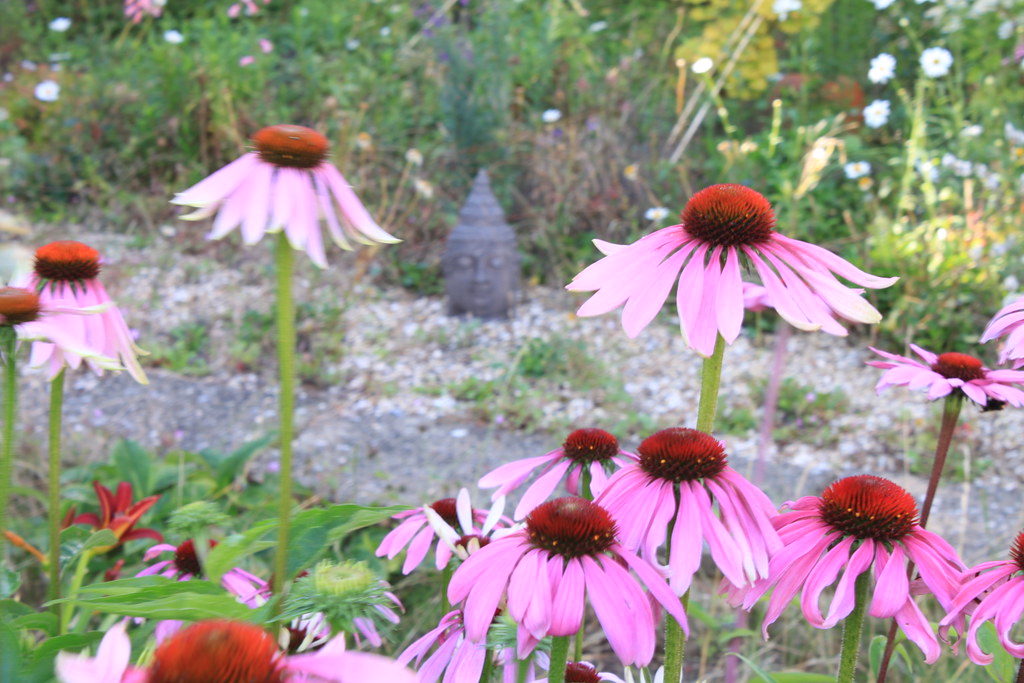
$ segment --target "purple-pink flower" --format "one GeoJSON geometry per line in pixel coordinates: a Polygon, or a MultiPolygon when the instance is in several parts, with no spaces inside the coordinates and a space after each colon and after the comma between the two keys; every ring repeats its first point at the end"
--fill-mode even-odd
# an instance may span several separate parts
{"type": "Polygon", "coordinates": [[[585,472],[589,477],[591,495],[596,496],[603,490],[608,478],[607,469],[620,468],[636,460],[636,455],[621,450],[617,438],[602,429],[576,429],[569,434],[561,447],[541,456],[527,458],[502,465],[481,478],[477,484],[482,488],[498,487],[491,497],[496,498],[506,495],[526,481],[535,470],[540,469],[540,475],[525,491],[513,515],[516,520],[522,519],[534,508],[548,498],[565,476],[566,488],[571,495],[581,495],[580,481],[585,472]]]}
{"type": "Polygon", "coordinates": [[[981,360],[967,354],[952,352],[936,354],[911,343],[911,349],[925,362],[868,347],[887,361],[867,361],[868,365],[886,370],[876,385],[876,391],[880,392],[890,386],[904,385],[913,390],[927,390],[927,397],[932,400],[944,397],[957,390],[983,408],[998,409],[1004,402],[1019,407],[1024,404],[1024,392],[1015,385],[1024,383],[1024,371],[1010,370],[991,370],[983,366],[981,360]]]}
{"type": "Polygon", "coordinates": [[[102,640],[96,658],[60,652],[56,661],[56,672],[59,683],[141,683],[161,681],[261,681],[287,683],[363,683],[367,681],[387,681],[391,683],[414,683],[418,680],[413,673],[391,660],[377,655],[346,651],[343,637],[335,638],[317,652],[294,655],[282,653],[269,633],[255,624],[224,620],[210,620],[189,625],[163,641],[153,653],[153,662],[144,669],[130,668],[131,644],[122,622],[109,630],[102,640]]]}
{"type": "Polygon", "coordinates": [[[905,635],[923,651],[928,664],[937,660],[941,649],[930,623],[910,596],[922,590],[932,592],[944,608],[949,608],[957,592],[962,564],[954,549],[943,538],[919,526],[917,505],[909,493],[889,480],[871,475],[844,477],[830,485],[820,497],[808,496],[783,506],[787,510],[772,520],[785,546],[771,559],[768,577],[745,589],[730,588],[730,601],[749,610],[760,597],[774,587],[763,622],[763,634],[767,639],[767,631],[799,592],[803,616],[816,628],[829,629],[852,613],[855,605],[855,581],[865,572],[873,572],[875,581],[867,613],[876,618],[895,618],[905,635]],[[822,613],[819,602],[822,592],[835,583],[835,591],[827,612],[822,613]],[[907,573],[907,560],[915,564],[922,580],[912,588],[907,573]]]}
{"type": "MultiPolygon", "coordinates": [[[[147,576],[158,575],[181,581],[187,581],[202,575],[201,562],[192,539],[188,539],[177,546],[165,543],[152,546],[144,554],[143,561],[150,561],[162,553],[170,552],[174,554],[168,559],[158,561],[136,574],[136,576],[147,576]]],[[[221,576],[221,585],[237,597],[242,603],[255,608],[261,604],[260,595],[267,589],[267,583],[258,577],[240,568],[232,568],[221,576]]],[[[217,544],[210,540],[210,548],[217,544]]]]}
{"type": "Polygon", "coordinates": [[[293,125],[277,125],[261,129],[252,138],[255,149],[175,197],[172,203],[198,208],[194,212],[181,217],[188,220],[197,220],[216,215],[209,239],[220,239],[240,225],[244,244],[255,244],[266,234],[283,230],[293,248],[305,251],[320,268],[327,265],[320,225],[322,218],[333,241],[342,249],[351,249],[349,239],[366,244],[393,243],[400,241],[379,227],[337,169],[327,161],[328,139],[312,129],[293,125]]]}
{"type": "Polygon", "coordinates": [[[998,360],[1002,364],[1012,360],[1014,368],[1024,365],[1024,297],[1019,297],[998,311],[986,327],[981,338],[981,343],[986,343],[996,338],[1005,336],[998,360]]]}
{"type": "Polygon", "coordinates": [[[608,512],[592,501],[568,496],[541,504],[528,515],[524,528],[492,542],[470,556],[453,574],[447,595],[453,606],[462,603],[466,636],[475,643],[483,643],[497,607],[505,601],[508,614],[518,624],[518,655],[524,658],[544,636],[569,636],[580,630],[587,597],[613,650],[625,664],[647,665],[654,653],[657,618],[653,602],[660,603],[687,633],[687,618],[680,601],[671,591],[659,571],[619,544],[616,526],[608,512]],[[639,580],[628,572],[632,568],[639,580]]]}
{"type": "Polygon", "coordinates": [[[462,488],[456,499],[450,498],[441,499],[429,505],[395,514],[392,518],[402,520],[400,524],[385,536],[376,550],[376,556],[392,559],[408,546],[407,554],[402,569],[403,574],[409,574],[424,560],[434,539],[438,539],[435,551],[435,565],[438,570],[443,569],[458,550],[458,544],[462,543],[468,556],[470,543],[476,548],[484,546],[507,529],[512,522],[502,515],[505,497],[498,498],[490,510],[473,509],[468,489],[462,488]],[[453,544],[451,537],[456,528],[463,533],[453,544]],[[448,535],[437,521],[441,519],[452,533],[448,535]]]}
{"type": "Polygon", "coordinates": [[[165,2],[158,0],[125,0],[124,5],[124,12],[126,17],[133,23],[140,23],[145,16],[160,17],[162,13],[165,2]]]}
{"type": "Polygon", "coordinates": [[[963,582],[948,609],[948,614],[940,622],[940,635],[970,614],[970,625],[966,633],[968,657],[978,665],[992,664],[993,656],[983,651],[978,641],[978,630],[988,621],[993,622],[1001,644],[1014,658],[1024,659],[1024,643],[1017,642],[1010,632],[1020,620],[1024,611],[1024,531],[1017,536],[1010,552],[1010,558],[1006,560],[984,562],[966,570],[963,575],[963,582]]]}
{"type": "Polygon", "coordinates": [[[613,475],[596,502],[608,510],[618,526],[620,543],[632,551],[640,550],[644,559],[656,563],[658,549],[668,541],[671,545],[668,561],[670,587],[678,595],[685,593],[700,565],[705,540],[709,545],[713,561],[734,585],[742,586],[768,576],[769,560],[782,544],[771,522],[776,510],[766,495],[729,466],[723,444],[704,432],[686,428],[672,428],[657,432],[643,441],[637,449],[639,459],[613,475]]]}
{"type": "Polygon", "coordinates": [[[755,191],[742,185],[724,184],[704,188],[690,199],[681,215],[681,223],[657,231],[627,246],[602,243],[597,247],[607,255],[578,274],[566,288],[572,291],[597,291],[577,310],[580,317],[606,313],[624,304],[621,322],[628,336],[634,337],[655,318],[678,279],[677,307],[681,331],[688,344],[703,356],[711,356],[719,333],[729,345],[738,337],[744,314],[741,260],[755,269],[782,318],[801,330],[819,330],[842,337],[848,333],[837,319],[876,324],[882,316],[861,297],[862,290],[848,288],[836,279],[835,274],[863,287],[880,288],[891,286],[898,278],[881,278],[865,273],[823,247],[782,236],[775,231],[775,218],[768,200],[755,191]]]}
{"type": "MultiPolygon", "coordinates": [[[[37,249],[33,271],[26,286],[39,293],[40,301],[72,303],[80,308],[99,310],[95,315],[60,315],[57,321],[83,339],[88,347],[94,348],[103,356],[118,360],[136,382],[147,384],[148,380],[138,360],[138,355],[146,353],[137,346],[121,312],[111,299],[99,278],[102,262],[98,251],[80,242],[67,240],[52,242],[37,249]]],[[[33,344],[30,365],[36,367],[47,365],[51,380],[66,366],[78,368],[83,360],[82,356],[65,350],[57,344],[41,341],[33,344]]],[[[94,358],[84,357],[85,361],[98,375],[109,365],[98,363],[94,358]]]]}

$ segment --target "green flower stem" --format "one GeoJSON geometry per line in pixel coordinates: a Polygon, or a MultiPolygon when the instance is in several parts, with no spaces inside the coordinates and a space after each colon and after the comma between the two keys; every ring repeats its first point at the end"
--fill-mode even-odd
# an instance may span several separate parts
{"type": "Polygon", "coordinates": [[[582,660],[582,652],[584,632],[585,613],[581,619],[580,627],[576,634],[573,657],[572,661],[578,662],[582,660]]]}
{"type": "Polygon", "coordinates": [[[62,611],[59,626],[59,633],[67,633],[70,622],[73,609],[73,601],[77,596],[85,577],[88,567],[90,561],[93,556],[93,549],[86,549],[79,556],[77,566],[70,585],[67,597],[67,602],[61,603],[62,611]]]}
{"type": "Polygon", "coordinates": [[[485,656],[484,665],[479,682],[480,683],[489,683],[492,677],[494,669],[494,660],[493,653],[488,649],[485,656]]]}
{"type": "Polygon", "coordinates": [[[548,683],[565,683],[565,673],[568,660],[568,656],[570,636],[556,636],[552,638],[552,644],[550,654],[550,662],[548,676],[548,683]]]}
{"type": "MultiPolygon", "coordinates": [[[[724,338],[718,334],[712,355],[704,360],[702,368],[700,393],[696,429],[709,434],[712,432],[717,406],[725,344],[724,338]]],[[[666,617],[665,656],[665,683],[678,683],[682,677],[683,664],[686,636],[681,627],[674,619],[666,617]]],[[[688,605],[689,591],[681,598],[685,609],[688,605]]],[[[671,526],[667,538],[671,538],[671,526]]],[[[670,544],[666,552],[671,553],[670,544]]]]}
{"type": "Polygon", "coordinates": [[[292,284],[294,254],[283,231],[279,234],[276,252],[277,291],[276,320],[280,383],[279,392],[279,446],[280,450],[278,532],[272,590],[277,595],[281,595],[286,580],[291,508],[292,504],[292,466],[295,370],[294,356],[296,343],[295,320],[292,284]]]}
{"type": "Polygon", "coordinates": [[[700,399],[699,399],[696,429],[710,434],[713,428],[717,407],[717,403],[720,385],[725,343],[723,338],[719,333],[712,355],[704,360],[702,367],[700,399]]]}
{"type": "MultiPolygon", "coordinates": [[[[0,352],[5,367],[3,423],[3,440],[0,446],[0,531],[6,530],[6,518],[12,477],[16,410],[17,379],[15,355],[17,337],[12,325],[0,326],[0,352]]],[[[5,537],[0,533],[0,564],[2,564],[5,553],[5,537]]]]}
{"type": "MultiPolygon", "coordinates": [[[[944,402],[939,434],[933,459],[933,466],[919,518],[920,527],[926,526],[939,481],[941,477],[963,403],[963,394],[959,390],[947,395],[944,402]]],[[[887,634],[886,644],[880,663],[876,683],[885,683],[890,662],[894,651],[896,634],[898,625],[894,618],[887,634]]],[[[908,579],[913,577],[913,563],[908,565],[908,579]]]]}
{"type": "Polygon", "coordinates": [[[865,571],[857,577],[855,584],[855,602],[853,610],[844,622],[842,650],[837,678],[837,683],[853,683],[855,674],[860,645],[861,634],[864,616],[868,600],[868,591],[870,584],[870,571],[865,571]]]}
{"type": "MultiPolygon", "coordinates": [[[[61,597],[60,545],[61,506],[60,501],[60,466],[61,428],[65,373],[63,368],[50,383],[49,431],[48,446],[49,544],[48,563],[49,585],[49,600],[56,600],[61,597]]],[[[60,618],[60,606],[56,604],[52,607],[55,614],[60,618]]]]}
{"type": "Polygon", "coordinates": [[[527,683],[527,679],[529,671],[532,654],[525,659],[519,661],[517,669],[517,683],[527,683]]]}

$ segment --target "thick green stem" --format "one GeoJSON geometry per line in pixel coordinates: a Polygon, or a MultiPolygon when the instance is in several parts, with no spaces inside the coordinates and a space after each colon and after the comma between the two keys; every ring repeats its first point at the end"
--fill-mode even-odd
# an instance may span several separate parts
{"type": "MultiPolygon", "coordinates": [[[[49,600],[56,600],[60,598],[61,586],[60,555],[60,527],[61,523],[60,484],[60,457],[62,412],[65,372],[63,368],[50,383],[49,431],[48,446],[48,476],[49,540],[48,566],[49,582],[49,600]]],[[[60,613],[60,606],[55,604],[52,609],[59,619],[60,613]]]]}
{"type": "Polygon", "coordinates": [[[521,660],[517,663],[517,683],[527,683],[528,674],[530,669],[530,663],[532,656],[532,654],[525,659],[521,660]]]}
{"type": "Polygon", "coordinates": [[[696,429],[710,434],[713,428],[717,407],[725,343],[722,336],[718,335],[712,355],[704,360],[702,367],[700,399],[699,399],[696,429]]]}
{"type": "Polygon", "coordinates": [[[275,594],[280,595],[287,581],[287,565],[291,509],[292,505],[292,462],[295,372],[294,357],[296,341],[294,305],[292,287],[293,251],[283,231],[279,235],[276,252],[277,288],[276,318],[280,384],[279,391],[279,446],[280,450],[278,532],[272,589],[275,594]]]}
{"type": "Polygon", "coordinates": [[[490,683],[494,669],[494,661],[493,652],[489,648],[486,652],[484,664],[479,683],[490,683]]]}
{"type": "MultiPolygon", "coordinates": [[[[933,465],[919,519],[920,526],[925,527],[929,518],[937,487],[941,477],[963,402],[963,395],[959,390],[948,395],[944,402],[939,434],[933,459],[933,465]]],[[[893,619],[887,634],[886,644],[880,663],[876,683],[885,683],[894,650],[898,623],[893,619]]],[[[908,578],[912,578],[913,565],[908,566],[908,578]]]]}
{"type": "Polygon", "coordinates": [[[550,655],[550,663],[549,668],[548,683],[565,683],[565,677],[570,640],[570,636],[557,636],[552,638],[552,643],[550,655]]]}
{"type": "Polygon", "coordinates": [[[576,634],[573,657],[572,661],[578,662],[582,660],[582,655],[584,631],[585,613],[582,619],[581,617],[581,622],[580,627],[576,634]]]}
{"type": "Polygon", "coordinates": [[[844,622],[843,637],[839,668],[837,676],[837,683],[853,683],[854,679],[859,651],[864,615],[867,605],[871,571],[865,571],[857,577],[855,584],[855,602],[853,610],[844,622]]]}
{"type": "MultiPolygon", "coordinates": [[[[697,430],[710,434],[713,428],[721,379],[725,342],[722,336],[718,335],[712,355],[703,361],[701,379],[701,388],[696,425],[697,430]]],[[[666,616],[665,657],[665,683],[677,683],[681,681],[686,637],[680,625],[671,618],[666,616]]],[[[688,603],[689,591],[683,597],[684,608],[688,603]]],[[[668,534],[669,539],[672,532],[670,527],[668,534]]],[[[670,555],[671,549],[670,545],[667,551],[670,555]]]]}
{"type": "MultiPolygon", "coordinates": [[[[15,356],[17,336],[11,325],[0,326],[0,352],[5,369],[4,385],[3,440],[0,446],[0,531],[6,530],[7,520],[7,508],[9,499],[13,467],[14,440],[16,411],[17,378],[15,356]]],[[[0,564],[2,564],[5,553],[5,537],[0,533],[0,564]]]]}

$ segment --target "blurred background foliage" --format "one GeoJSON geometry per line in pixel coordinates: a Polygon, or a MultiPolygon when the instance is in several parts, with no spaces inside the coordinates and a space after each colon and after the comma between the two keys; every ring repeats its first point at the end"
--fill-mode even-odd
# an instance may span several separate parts
{"type": "Polygon", "coordinates": [[[938,3],[816,0],[652,0],[624,3],[607,0],[262,1],[232,7],[227,1],[167,0],[159,15],[126,20],[123,3],[110,0],[39,0],[0,4],[0,192],[5,208],[48,222],[76,222],[118,231],[152,231],[176,214],[166,200],[248,149],[248,137],[264,125],[285,122],[317,127],[332,140],[332,158],[383,226],[405,242],[374,257],[379,282],[436,294],[441,251],[475,171],[485,165],[518,236],[526,278],[557,287],[597,257],[591,238],[623,242],[673,222],[692,191],[717,182],[744,182],[765,194],[776,206],[780,231],[825,245],[873,273],[902,276],[899,285],[868,296],[887,315],[880,332],[899,345],[910,340],[940,350],[972,351],[983,324],[1024,279],[1019,239],[1024,148],[1021,72],[1024,2],[938,3]],[[949,75],[929,79],[919,66],[921,51],[930,46],[945,46],[955,58],[949,75]],[[883,51],[897,58],[896,74],[885,84],[867,79],[869,61],[883,51]],[[890,119],[878,128],[866,125],[862,110],[875,99],[891,102],[890,119]],[[59,85],[57,99],[37,96],[45,80],[59,85]],[[844,167],[866,161],[871,171],[854,178],[844,167]],[[653,206],[670,209],[664,221],[644,218],[653,206]],[[712,63],[702,74],[691,69],[703,57],[712,63]],[[57,17],[71,19],[65,31],[51,27],[57,17]]]}

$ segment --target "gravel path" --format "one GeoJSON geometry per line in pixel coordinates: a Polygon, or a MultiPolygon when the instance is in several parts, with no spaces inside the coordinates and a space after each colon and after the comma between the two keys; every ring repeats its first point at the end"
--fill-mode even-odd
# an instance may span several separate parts
{"type": "MultiPolygon", "coordinates": [[[[415,503],[451,495],[500,463],[556,449],[572,426],[600,426],[616,433],[629,450],[654,428],[694,424],[699,387],[699,359],[684,347],[672,318],[666,314],[634,340],[626,338],[615,314],[579,320],[572,313],[580,299],[558,289],[530,288],[511,323],[492,323],[446,318],[441,298],[417,298],[398,290],[382,291],[349,279],[362,265],[347,254],[324,273],[298,258],[297,299],[316,310],[299,333],[307,380],[298,391],[296,455],[299,479],[327,498],[368,503],[415,503]]],[[[268,433],[276,424],[275,362],[269,340],[239,349],[247,312],[265,322],[272,303],[272,266],[268,248],[242,250],[230,243],[211,244],[167,226],[149,239],[78,233],[72,237],[100,248],[110,263],[102,277],[147,349],[162,352],[164,366],[150,369],[150,386],[138,386],[126,376],[97,378],[84,372],[68,380],[65,411],[65,451],[68,462],[104,457],[116,439],[130,438],[161,454],[174,447],[231,449],[268,433]],[[202,330],[202,342],[191,352],[169,352],[174,329],[202,330]],[[166,369],[173,357],[195,376],[166,369]]],[[[841,414],[823,410],[782,425],[788,438],[767,450],[764,487],[777,502],[819,492],[833,478],[857,472],[888,476],[920,496],[925,479],[910,472],[917,457],[928,469],[939,405],[899,387],[876,397],[873,387],[881,371],[865,366],[867,341],[796,333],[790,339],[785,372],[811,396],[841,396],[847,405],[841,414]]],[[[1015,409],[982,414],[967,404],[951,458],[970,467],[970,478],[944,481],[930,526],[963,550],[968,561],[1001,555],[1024,522],[1019,493],[1024,471],[1020,440],[1024,416],[1015,409]]],[[[726,352],[719,417],[733,428],[724,436],[733,466],[751,476],[758,451],[757,431],[740,429],[760,417],[756,394],[771,365],[773,337],[742,337],[726,352]]],[[[38,373],[26,372],[20,413],[26,429],[23,463],[30,470],[45,448],[46,388],[38,373]]],[[[35,237],[33,245],[68,236],[54,233],[35,237]]],[[[269,451],[260,456],[261,467],[275,458],[269,451]]]]}

